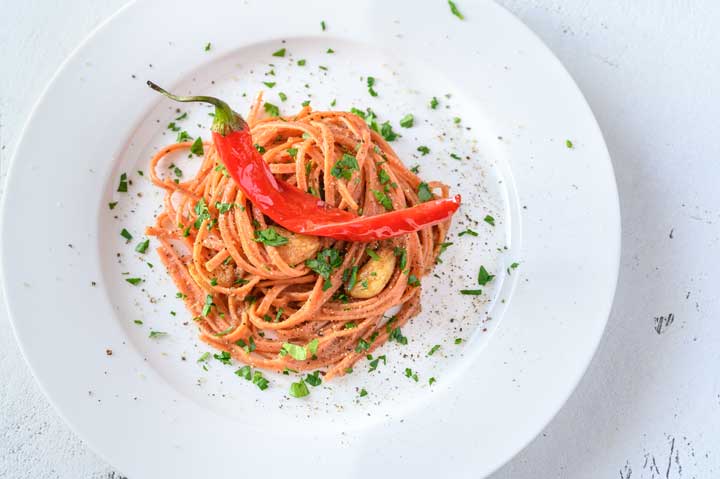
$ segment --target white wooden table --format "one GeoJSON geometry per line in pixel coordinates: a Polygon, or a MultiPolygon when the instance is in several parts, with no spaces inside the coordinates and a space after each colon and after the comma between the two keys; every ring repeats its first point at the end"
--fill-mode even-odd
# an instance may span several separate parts
{"type": "MultiPolygon", "coordinates": [[[[623,250],[619,283],[612,316],[598,353],[576,392],[546,430],[524,451],[495,475],[493,479],[580,478],[720,478],[720,169],[720,2],[709,0],[504,0],[500,2],[526,22],[556,53],[582,88],[605,134],[617,175],[623,219],[623,250]]],[[[0,174],[3,180],[21,129],[35,101],[57,67],[90,30],[116,10],[126,0],[85,0],[6,2],[0,20],[0,174]]],[[[0,320],[0,478],[118,478],[123,477],[85,447],[49,405],[21,357],[2,304],[0,320]]]]}

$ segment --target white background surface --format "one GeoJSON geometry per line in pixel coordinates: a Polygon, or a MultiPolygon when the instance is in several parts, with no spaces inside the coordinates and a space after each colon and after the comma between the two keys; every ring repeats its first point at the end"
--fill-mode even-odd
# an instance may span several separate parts
{"type": "MultiPolygon", "coordinates": [[[[712,1],[646,0],[596,2],[591,0],[504,0],[500,2],[526,22],[560,58],[584,92],[604,132],[617,174],[623,218],[623,251],[617,296],[606,334],[584,380],[557,417],[532,444],[492,479],[555,478],[711,478],[720,473],[720,328],[716,324],[720,311],[717,276],[720,271],[720,85],[720,4],[712,1]],[[673,313],[674,321],[656,332],[657,318],[673,313]]],[[[18,136],[34,102],[60,63],[91,29],[115,11],[124,1],[11,2],[3,0],[0,28],[0,168],[3,179],[18,136]]],[[[109,478],[122,476],[85,447],[55,413],[33,380],[14,341],[2,307],[0,329],[0,478],[109,478]]]]}

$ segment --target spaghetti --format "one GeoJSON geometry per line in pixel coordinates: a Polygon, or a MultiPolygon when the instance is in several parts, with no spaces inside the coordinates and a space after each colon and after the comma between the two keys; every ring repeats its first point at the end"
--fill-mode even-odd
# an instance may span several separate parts
{"type": "MultiPolygon", "coordinates": [[[[213,143],[205,143],[202,161],[195,177],[187,181],[176,181],[158,174],[158,165],[169,153],[191,149],[191,141],[165,147],[151,160],[151,179],[155,185],[165,190],[164,209],[146,232],[160,240],[159,255],[199,327],[201,339],[213,347],[226,352],[239,361],[260,368],[278,371],[324,370],[326,380],[347,373],[356,362],[390,339],[404,342],[400,328],[420,311],[420,278],[432,270],[451,220],[401,236],[368,244],[293,233],[277,225],[255,208],[228,174],[213,143]],[[396,311],[390,318],[385,315],[389,310],[396,311]]],[[[276,177],[323,199],[330,206],[362,216],[373,216],[392,210],[403,210],[437,197],[448,198],[449,188],[440,182],[424,182],[404,166],[387,142],[358,115],[344,112],[315,112],[307,105],[294,117],[261,117],[261,94],[251,108],[248,120],[255,146],[276,177]]]]}

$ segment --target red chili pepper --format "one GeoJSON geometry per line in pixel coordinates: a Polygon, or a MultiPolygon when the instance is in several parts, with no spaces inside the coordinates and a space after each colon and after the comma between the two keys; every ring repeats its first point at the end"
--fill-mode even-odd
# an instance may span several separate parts
{"type": "Polygon", "coordinates": [[[264,214],[280,225],[293,232],[310,235],[330,237],[341,240],[369,242],[410,233],[446,220],[459,208],[461,200],[460,194],[450,198],[429,201],[413,207],[373,216],[358,216],[350,212],[329,206],[325,202],[274,176],[267,164],[254,146],[247,123],[225,103],[215,98],[205,96],[179,97],[169,93],[148,80],[148,85],[171,99],[184,102],[197,101],[214,104],[216,108],[212,129],[213,139],[221,159],[229,173],[249,200],[264,214]]]}

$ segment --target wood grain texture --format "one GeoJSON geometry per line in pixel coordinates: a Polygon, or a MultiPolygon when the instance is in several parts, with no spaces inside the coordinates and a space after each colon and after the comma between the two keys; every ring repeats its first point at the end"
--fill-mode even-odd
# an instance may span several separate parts
{"type": "MultiPolygon", "coordinates": [[[[651,0],[597,2],[590,0],[501,0],[502,4],[526,22],[558,56],[582,88],[605,134],[616,171],[623,217],[623,250],[618,290],[611,318],[600,349],[576,392],[546,430],[510,463],[494,475],[494,479],[577,478],[703,478],[720,476],[720,327],[720,301],[716,279],[720,273],[720,143],[718,139],[720,56],[720,3],[708,0],[689,1],[651,0]]],[[[93,28],[123,4],[123,0],[59,2],[6,2],[0,28],[0,58],[4,58],[0,83],[0,173],[3,185],[11,153],[33,104],[60,63],[93,28]]],[[[121,473],[114,471],[83,445],[52,409],[33,380],[12,335],[3,304],[0,323],[0,438],[0,477],[27,478],[121,478],[121,473]]]]}

